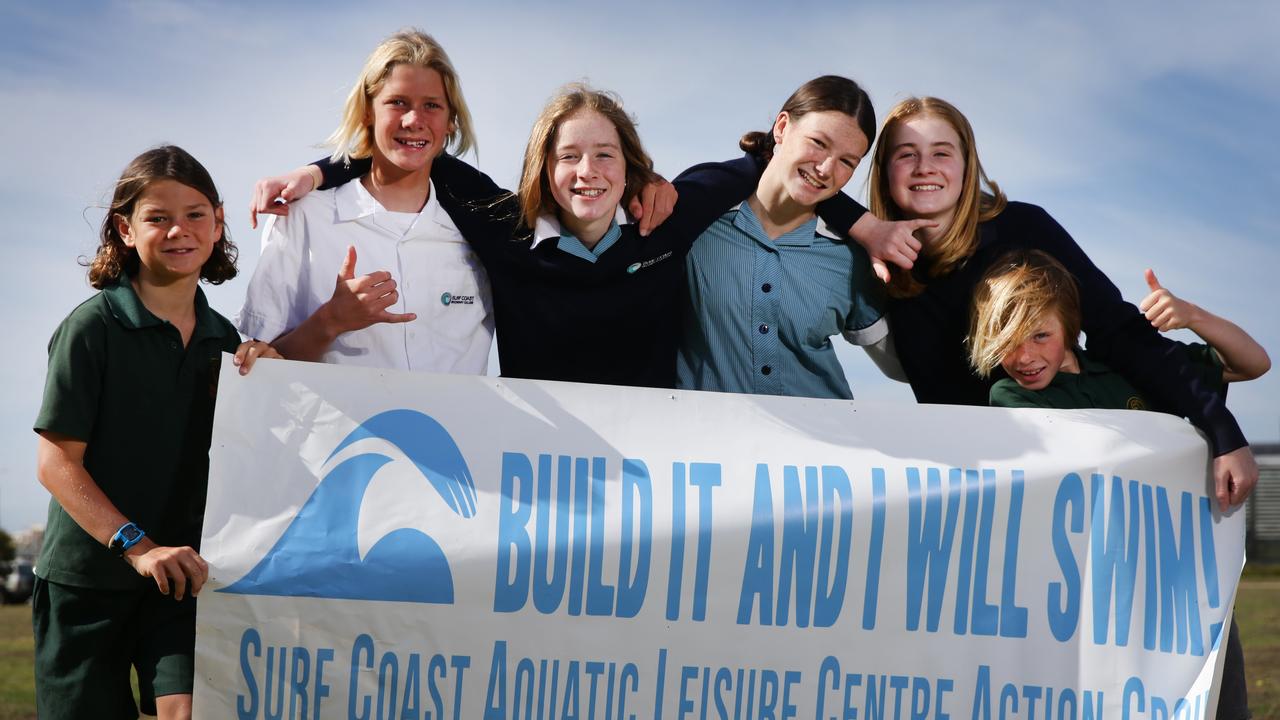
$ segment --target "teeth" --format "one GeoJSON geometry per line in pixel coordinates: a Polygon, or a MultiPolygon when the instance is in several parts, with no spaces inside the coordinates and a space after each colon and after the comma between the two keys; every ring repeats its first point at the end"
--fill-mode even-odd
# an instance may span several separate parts
{"type": "Polygon", "coordinates": [[[820,183],[809,174],[803,170],[799,170],[799,175],[811,186],[817,189],[824,189],[825,185],[820,183]]]}
{"type": "Polygon", "coordinates": [[[915,191],[937,191],[942,189],[941,185],[933,184],[925,184],[923,185],[914,185],[910,187],[910,190],[915,191]]]}
{"type": "Polygon", "coordinates": [[[424,140],[410,140],[400,139],[396,140],[401,144],[418,149],[426,147],[428,143],[424,140]]]}
{"type": "Polygon", "coordinates": [[[573,193],[582,196],[593,198],[603,195],[605,191],[602,189],[592,189],[585,188],[581,189],[576,189],[572,190],[573,193]]]}

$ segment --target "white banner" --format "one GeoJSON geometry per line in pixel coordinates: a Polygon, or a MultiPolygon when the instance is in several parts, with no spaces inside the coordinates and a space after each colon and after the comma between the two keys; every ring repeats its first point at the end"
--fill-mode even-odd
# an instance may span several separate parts
{"type": "Polygon", "coordinates": [[[1243,559],[1243,513],[1221,517],[1207,492],[1207,445],[1187,423],[1173,416],[1135,411],[1051,411],[888,405],[404,373],[264,360],[244,379],[225,366],[220,381],[202,551],[213,576],[199,599],[195,715],[202,718],[663,719],[695,718],[859,720],[1212,718],[1213,678],[1243,559]]]}

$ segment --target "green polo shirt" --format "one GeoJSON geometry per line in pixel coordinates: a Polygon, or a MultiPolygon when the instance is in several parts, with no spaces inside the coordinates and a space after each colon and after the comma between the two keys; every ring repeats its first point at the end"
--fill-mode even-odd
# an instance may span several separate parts
{"type": "MultiPolygon", "coordinates": [[[[990,405],[998,407],[1034,407],[1060,409],[1151,409],[1141,395],[1125,378],[1105,365],[1089,358],[1082,350],[1076,349],[1075,353],[1081,369],[1080,373],[1058,372],[1046,388],[1039,390],[1026,389],[1010,378],[1002,378],[992,386],[989,396],[990,405]]],[[[1223,387],[1223,366],[1220,358],[1210,346],[1200,343],[1179,343],[1211,387],[1223,387]]]]}
{"type": "MultiPolygon", "coordinates": [[[[49,362],[42,406],[33,429],[53,431],[87,442],[84,465],[92,478],[119,510],[160,545],[198,545],[203,515],[217,373],[223,352],[234,352],[240,339],[230,322],[210,308],[200,288],[195,294],[196,326],[186,349],[177,328],[147,311],[126,278],[82,303],[58,327],[49,343],[49,362]]],[[[41,578],[62,584],[107,589],[130,589],[143,581],[130,567],[80,528],[56,500],[51,500],[43,546],[36,571],[41,578]]]]}

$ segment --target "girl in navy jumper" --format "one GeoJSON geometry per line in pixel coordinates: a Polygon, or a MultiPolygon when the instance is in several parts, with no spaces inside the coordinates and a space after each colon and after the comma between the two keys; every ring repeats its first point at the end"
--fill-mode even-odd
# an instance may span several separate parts
{"type": "Polygon", "coordinates": [[[1258,469],[1248,445],[1219,393],[1209,388],[1175,343],[1160,336],[1137,308],[1122,299],[1118,290],[1058,223],[1038,206],[1007,201],[997,185],[986,178],[978,158],[972,128],[961,112],[946,101],[929,97],[903,100],[886,116],[869,175],[871,211],[885,219],[932,219],[938,226],[918,231],[919,240],[902,247],[904,255],[920,251],[920,260],[911,268],[893,267],[888,315],[899,360],[919,402],[986,405],[992,379],[979,378],[968,365],[964,341],[974,289],[986,269],[1011,248],[1042,249],[1066,266],[1080,286],[1083,326],[1090,354],[1136,382],[1140,391],[1162,409],[1187,417],[1208,434],[1214,454],[1213,471],[1216,496],[1222,508],[1242,503],[1257,482],[1258,469]]]}

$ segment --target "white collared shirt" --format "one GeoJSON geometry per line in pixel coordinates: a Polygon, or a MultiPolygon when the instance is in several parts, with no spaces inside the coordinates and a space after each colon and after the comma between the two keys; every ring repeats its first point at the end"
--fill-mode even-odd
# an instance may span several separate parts
{"type": "Polygon", "coordinates": [[[357,179],[335,189],[313,192],[291,205],[289,216],[270,216],[263,231],[262,253],[235,323],[244,335],[270,341],[297,326],[331,298],[348,245],[356,246],[356,277],[383,269],[395,279],[400,298],[387,311],[394,313],[415,312],[417,319],[406,323],[380,323],[339,336],[324,355],[323,362],[395,369],[470,374],[485,374],[493,332],[492,303],[488,278],[479,260],[437,200],[433,184],[425,208],[414,218],[386,211],[357,179]]]}

